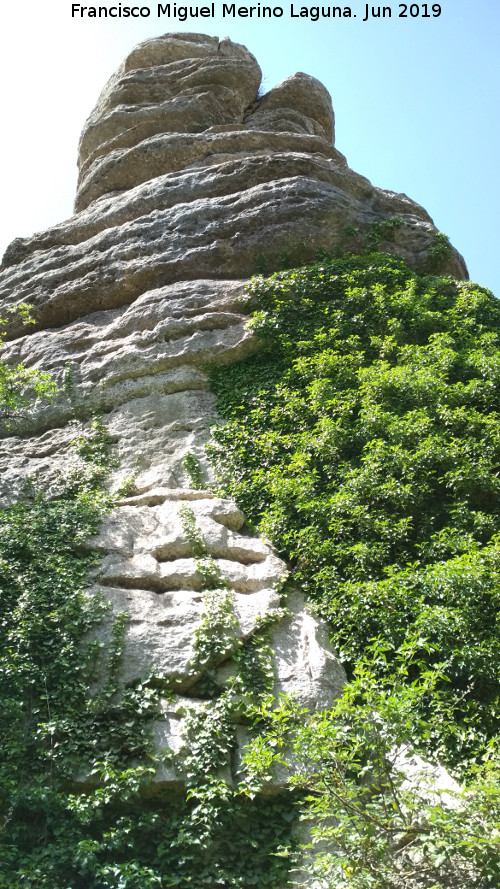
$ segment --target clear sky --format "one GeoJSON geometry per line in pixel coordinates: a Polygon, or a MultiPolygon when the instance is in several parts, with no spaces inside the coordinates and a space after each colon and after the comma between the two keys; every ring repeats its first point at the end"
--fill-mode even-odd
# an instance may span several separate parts
{"type": "MultiPolygon", "coordinates": [[[[71,18],[72,0],[14,0],[2,4],[0,35],[3,135],[0,145],[0,191],[3,204],[0,223],[0,255],[13,237],[29,235],[71,215],[76,183],[76,157],[79,132],[104,83],[134,45],[145,38],[174,31],[199,31],[243,43],[255,54],[261,66],[266,90],[299,69],[320,79],[331,92],[336,116],[336,147],[346,155],[349,165],[379,187],[405,193],[423,205],[467,261],[471,278],[500,294],[499,227],[500,195],[500,3],[496,0],[442,0],[440,17],[434,4],[387,4],[393,16],[364,19],[367,4],[352,0],[352,15],[311,21],[311,17],[291,17],[291,2],[282,0],[282,18],[222,17],[223,3],[215,0],[215,18],[194,18],[183,23],[173,17],[157,16],[157,2],[138,0],[151,10],[148,18],[71,18]]],[[[300,0],[292,5],[295,13],[317,5],[300,0]]],[[[120,0],[106,0],[100,5],[115,6],[120,0]]],[[[122,0],[122,7],[136,0],[122,0]]]]}

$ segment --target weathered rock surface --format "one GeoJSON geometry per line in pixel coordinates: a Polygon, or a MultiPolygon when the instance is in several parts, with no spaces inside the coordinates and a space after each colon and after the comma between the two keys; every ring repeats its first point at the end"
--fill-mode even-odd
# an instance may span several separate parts
{"type": "Polygon", "coordinates": [[[193,34],[179,34],[150,40],[134,49],[105,87],[82,132],[79,149],[80,182],[85,178],[86,171],[101,158],[120,149],[135,146],[152,136],[169,132],[196,133],[213,127],[242,121],[245,110],[255,98],[261,79],[261,72],[257,61],[247,49],[228,40],[193,34]]]}
{"type": "Polygon", "coordinates": [[[138,492],[160,486],[179,488],[187,479],[181,460],[191,450],[203,460],[203,450],[215,412],[204,369],[208,363],[229,363],[251,353],[256,347],[255,339],[246,331],[241,300],[246,296],[241,282],[198,280],[148,291],[127,307],[88,315],[60,329],[49,329],[12,341],[5,350],[5,357],[14,364],[22,362],[29,367],[42,367],[54,375],[63,388],[69,376],[68,394],[41,408],[33,425],[33,434],[0,439],[0,503],[15,497],[24,476],[30,475],[37,481],[47,483],[58,478],[66,463],[69,444],[76,434],[70,421],[76,416],[86,418],[97,410],[103,411],[110,432],[116,438],[120,467],[116,482],[133,475],[138,492]]]}
{"type": "MultiPolygon", "coordinates": [[[[112,484],[133,476],[136,495],[118,501],[91,546],[104,557],[91,582],[112,605],[113,614],[128,611],[123,682],[132,683],[147,675],[177,696],[164,704],[164,718],[157,724],[157,744],[181,751],[184,720],[189,709],[211,707],[197,696],[198,683],[208,666],[222,683],[231,673],[230,657],[240,642],[259,630],[262,618],[271,619],[275,692],[293,694],[310,709],[329,707],[339,692],[345,676],[329,645],[327,629],[306,611],[300,592],[291,597],[284,617],[276,587],[286,568],[267,543],[251,536],[236,505],[191,487],[183,460],[189,452],[198,458],[208,480],[204,451],[216,413],[205,370],[208,363],[230,365],[258,347],[245,325],[245,282],[264,253],[271,271],[281,253],[299,251],[303,261],[319,250],[348,250],[361,245],[374,226],[398,216],[392,240],[381,239],[379,247],[399,255],[415,268],[426,269],[436,230],[424,209],[405,196],[380,190],[352,171],[334,145],[334,123],[330,97],[322,85],[305,74],[292,75],[265,95],[259,96],[260,68],[246,48],[203,35],[184,34],[159,37],[135,48],[105,87],[82,132],[79,160],[80,174],[75,216],[31,238],[15,240],[6,251],[0,271],[1,307],[29,302],[37,323],[27,333],[13,324],[4,358],[49,371],[64,387],[55,402],[40,407],[23,431],[0,439],[0,498],[3,505],[15,500],[27,476],[50,489],[66,471],[75,418],[84,422],[98,409],[116,442],[119,465],[112,484]],[[182,507],[190,509],[234,608],[234,633],[212,664],[200,664],[196,656],[196,635],[208,604],[182,520],[182,507]]],[[[464,260],[452,249],[441,271],[466,277],[464,260]]],[[[182,777],[174,764],[156,775],[160,784],[176,783],[182,777]]],[[[227,767],[234,777],[242,749],[227,767]]],[[[102,626],[101,639],[109,638],[110,623],[102,626]]]]}
{"type": "MultiPolygon", "coordinates": [[[[304,74],[294,74],[263,96],[257,96],[261,70],[250,52],[228,40],[189,34],[160,37],[136,47],[108,83],[84,128],[80,146],[80,178],[75,217],[33,238],[15,240],[6,251],[0,275],[0,297],[7,305],[21,301],[32,303],[39,328],[60,327],[89,313],[126,306],[148,291],[175,282],[201,279],[245,278],[254,272],[258,255],[266,254],[270,270],[280,254],[300,246],[302,258],[313,257],[318,249],[331,250],[358,248],[374,225],[397,216],[401,223],[379,247],[399,255],[416,268],[425,268],[435,237],[434,225],[425,210],[405,196],[378,189],[351,170],[333,144],[334,127],[330,96],[320,82],[304,74]]],[[[442,270],[460,277],[467,276],[464,261],[452,250],[442,270]]]]}

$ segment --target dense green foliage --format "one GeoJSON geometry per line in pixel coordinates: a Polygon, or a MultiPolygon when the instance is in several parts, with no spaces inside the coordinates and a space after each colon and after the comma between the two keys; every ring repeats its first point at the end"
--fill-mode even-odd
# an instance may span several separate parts
{"type": "MultiPolygon", "coordinates": [[[[447,706],[456,708],[452,729],[436,709],[434,736],[429,742],[452,762],[462,761],[498,731],[500,712],[500,636],[498,619],[500,587],[500,426],[498,385],[500,374],[500,306],[489,292],[471,284],[433,276],[418,276],[397,259],[379,254],[343,258],[255,279],[251,289],[260,306],[250,322],[263,344],[261,352],[237,366],[213,372],[219,410],[228,421],[216,429],[211,453],[223,491],[236,499],[249,517],[291,563],[294,577],[332,626],[333,639],[350,672],[374,637],[380,637],[394,653],[409,639],[422,638],[422,664],[446,663],[447,706]]],[[[390,659],[380,672],[390,674],[390,659]]]]}
{"type": "MultiPolygon", "coordinates": [[[[486,290],[446,278],[416,275],[395,258],[376,254],[332,260],[254,280],[251,297],[261,305],[250,323],[263,342],[259,355],[212,375],[226,424],[217,428],[211,452],[224,493],[235,497],[253,522],[278,546],[313,605],[326,617],[351,681],[332,711],[309,715],[290,700],[274,700],[272,656],[266,626],[241,645],[232,597],[188,507],[180,515],[203,585],[203,611],[194,646],[193,672],[205,671],[192,692],[199,700],[184,711],[183,752],[174,757],[185,791],[151,792],[156,761],[150,731],[158,712],[158,677],[128,689],[119,682],[126,614],[117,616],[107,651],[88,639],[107,612],[103,603],[84,594],[85,582],[96,558],[85,547],[112,501],[103,491],[113,456],[110,438],[98,420],[74,437],[72,465],[55,487],[44,495],[28,482],[20,502],[0,513],[1,640],[0,649],[0,889],[212,889],[246,889],[283,886],[295,855],[291,827],[300,808],[320,846],[310,870],[331,889],[494,889],[500,876],[500,758],[494,741],[499,725],[500,434],[499,430],[500,306],[486,290]],[[468,788],[450,809],[432,788],[408,786],[404,753],[416,749],[441,755],[460,769],[468,788]],[[235,751],[237,722],[244,723],[252,738],[237,787],[228,785],[226,768],[235,751]],[[277,767],[288,772],[291,792],[268,798],[260,794],[277,767]],[[233,651],[233,674],[221,687],[215,665],[233,651]]],[[[36,394],[50,394],[54,386],[42,375],[32,390],[21,366],[16,379],[2,362],[10,415],[36,394]]],[[[194,487],[203,487],[203,471],[192,454],[185,464],[194,487]]],[[[437,241],[436,255],[449,247],[437,241]]]]}
{"type": "MultiPolygon", "coordinates": [[[[311,715],[291,701],[260,703],[253,716],[260,729],[248,752],[245,765],[256,786],[279,769],[289,768],[289,784],[308,794],[301,811],[311,830],[314,853],[306,867],[319,885],[335,889],[494,889],[500,876],[500,757],[498,746],[500,707],[500,402],[500,306],[489,292],[469,283],[411,272],[402,262],[381,253],[331,260],[253,280],[250,304],[260,306],[249,323],[263,344],[260,352],[230,370],[216,369],[211,376],[225,424],[216,428],[209,452],[223,493],[234,497],[254,524],[275,543],[316,610],[325,617],[351,680],[331,711],[311,715]],[[416,749],[431,759],[437,755],[456,768],[465,788],[441,796],[434,783],[438,775],[413,757],[416,749]]],[[[443,237],[436,245],[435,255],[449,248],[443,237]]]]}

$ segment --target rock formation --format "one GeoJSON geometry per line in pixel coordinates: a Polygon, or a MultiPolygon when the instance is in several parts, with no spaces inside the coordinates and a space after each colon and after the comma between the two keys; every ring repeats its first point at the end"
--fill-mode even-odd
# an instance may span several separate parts
{"type": "MultiPolygon", "coordinates": [[[[334,124],[330,97],[322,85],[304,73],[291,76],[265,95],[258,94],[261,72],[255,59],[243,46],[203,35],[181,34],[152,39],[134,49],[105,87],[81,134],[76,212],[69,220],[27,239],[16,239],[6,251],[0,273],[0,297],[4,308],[20,302],[32,304],[35,321],[28,334],[13,324],[5,358],[49,371],[60,381],[70,372],[72,393],[38,409],[28,434],[5,436],[0,444],[1,494],[4,503],[13,501],[27,475],[48,486],[65,465],[75,417],[86,419],[98,408],[116,443],[120,463],[113,482],[134,477],[135,493],[118,501],[92,545],[104,557],[91,582],[112,604],[114,612],[128,611],[123,682],[132,682],[153,671],[159,684],[177,695],[167,703],[156,733],[159,746],[179,747],[184,709],[195,701],[203,667],[193,669],[193,644],[205,605],[200,578],[182,522],[182,509],[188,507],[232,596],[236,621],[232,644],[215,665],[222,677],[238,639],[252,636],[262,617],[276,616],[272,639],[276,691],[293,692],[309,709],[328,707],[342,687],[343,671],[330,648],[325,627],[307,612],[299,592],[290,599],[288,616],[280,616],[277,583],[287,569],[268,543],[251,536],[236,505],[191,486],[183,460],[191,452],[210,477],[203,450],[216,416],[205,368],[211,362],[229,366],[258,347],[245,326],[245,283],[263,254],[271,270],[284,251],[300,250],[303,260],[320,250],[346,249],[381,223],[399,218],[392,237],[379,246],[396,254],[416,268],[423,268],[437,232],[425,210],[405,196],[379,190],[349,168],[333,143],[334,124]]],[[[466,278],[464,260],[452,249],[442,271],[466,278]]],[[[174,765],[157,775],[162,784],[179,781],[174,765]]]]}
{"type": "MultiPolygon", "coordinates": [[[[406,197],[377,189],[347,166],[345,159],[333,146],[333,115],[329,94],[318,81],[301,73],[292,76],[259,98],[260,69],[254,57],[241,46],[201,35],[181,34],[150,40],[135,49],[106,86],[82,133],[79,160],[80,174],[75,217],[30,239],[16,239],[5,252],[0,283],[0,297],[7,302],[23,299],[34,306],[39,327],[61,327],[92,313],[127,306],[146,293],[181,281],[241,279],[254,273],[257,255],[266,254],[271,262],[280,254],[302,244],[304,257],[313,257],[317,249],[349,248],[354,227],[365,233],[372,224],[399,216],[401,221],[393,243],[381,244],[417,268],[425,266],[427,251],[434,241],[435,229],[425,210],[406,197]]],[[[454,251],[443,271],[461,277],[467,276],[463,260],[454,251]]]]}

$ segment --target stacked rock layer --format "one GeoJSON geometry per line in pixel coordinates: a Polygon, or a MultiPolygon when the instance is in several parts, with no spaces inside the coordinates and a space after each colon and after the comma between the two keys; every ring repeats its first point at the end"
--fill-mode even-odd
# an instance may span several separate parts
{"type": "MultiPolygon", "coordinates": [[[[188,453],[197,457],[209,478],[203,450],[217,416],[207,381],[206,365],[217,363],[227,366],[258,348],[244,324],[245,282],[263,256],[271,270],[284,252],[312,259],[318,250],[349,249],[353,230],[368,234],[376,224],[399,217],[393,240],[379,246],[399,255],[415,268],[424,268],[437,231],[425,211],[405,196],[382,191],[349,169],[343,156],[333,147],[334,125],[330,95],[316,79],[297,73],[261,97],[258,93],[261,75],[256,59],[242,46],[202,35],[180,34],[153,39],[135,48],[106,86],[84,128],[80,144],[76,214],[58,226],[9,245],[0,270],[0,296],[3,308],[29,302],[36,322],[27,335],[13,325],[5,358],[51,372],[57,380],[72,379],[66,395],[37,410],[29,432],[0,441],[0,496],[5,504],[16,498],[27,475],[49,487],[65,467],[76,416],[85,420],[98,409],[116,441],[120,464],[114,482],[133,476],[136,494],[118,501],[92,545],[104,558],[91,582],[111,602],[114,613],[128,611],[123,682],[131,683],[154,671],[157,682],[177,695],[164,704],[164,720],[157,725],[158,746],[179,747],[185,708],[195,702],[203,670],[193,670],[193,646],[205,605],[201,581],[181,516],[188,507],[233,599],[236,624],[233,645],[255,633],[264,617],[275,617],[272,641],[276,692],[291,692],[309,709],[329,707],[343,684],[343,671],[329,646],[326,628],[306,612],[299,592],[290,598],[288,615],[282,618],[276,585],[287,569],[267,543],[251,536],[236,505],[190,486],[184,460],[188,453]]],[[[452,249],[443,271],[465,278],[464,260],[452,249]]],[[[213,667],[223,677],[233,651],[228,650],[213,667]]],[[[157,776],[163,784],[179,780],[173,765],[157,776]]]]}

